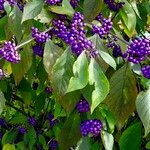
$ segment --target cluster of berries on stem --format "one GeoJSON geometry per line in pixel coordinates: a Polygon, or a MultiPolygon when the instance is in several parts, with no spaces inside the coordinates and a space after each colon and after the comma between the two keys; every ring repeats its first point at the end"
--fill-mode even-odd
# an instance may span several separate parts
{"type": "Polygon", "coordinates": [[[87,136],[88,134],[92,134],[91,135],[96,137],[97,136],[100,134],[102,128],[102,124],[100,120],[96,119],[89,119],[91,120],[86,120],[82,122],[80,126],[80,130],[83,136],[87,136]]]}
{"type": "Polygon", "coordinates": [[[76,108],[77,109],[79,113],[84,113],[90,111],[90,106],[88,102],[84,99],[82,99],[77,103],[76,108]]]}
{"type": "Polygon", "coordinates": [[[115,0],[104,0],[105,4],[107,4],[108,8],[112,11],[118,11],[126,4],[123,2],[115,2],[115,0]]]}
{"type": "Polygon", "coordinates": [[[108,35],[113,26],[113,24],[111,20],[112,19],[107,19],[102,16],[102,13],[100,13],[96,18],[96,20],[100,21],[102,25],[101,26],[101,27],[97,25],[93,25],[92,28],[93,35],[94,34],[98,34],[100,38],[104,38],[107,34],[108,35]]]}
{"type": "Polygon", "coordinates": [[[17,63],[19,63],[20,59],[21,59],[20,56],[19,52],[17,51],[15,43],[10,42],[12,41],[7,41],[6,43],[5,41],[3,48],[0,48],[0,55],[6,60],[10,62],[17,63]]]}

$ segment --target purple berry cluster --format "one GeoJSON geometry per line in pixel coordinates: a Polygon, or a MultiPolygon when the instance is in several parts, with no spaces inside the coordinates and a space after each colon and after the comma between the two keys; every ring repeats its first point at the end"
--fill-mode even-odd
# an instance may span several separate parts
{"type": "Polygon", "coordinates": [[[150,65],[146,65],[148,66],[143,66],[141,69],[141,71],[144,77],[150,79],[150,65]]]}
{"type": "Polygon", "coordinates": [[[105,4],[107,4],[107,5],[111,11],[118,11],[123,7],[125,3],[123,2],[115,2],[115,0],[104,0],[105,4]]]}
{"type": "Polygon", "coordinates": [[[58,124],[58,119],[54,119],[54,115],[51,113],[49,113],[47,117],[49,121],[50,127],[53,127],[57,122],[58,124]]]}
{"type": "Polygon", "coordinates": [[[68,36],[68,42],[70,46],[71,44],[71,47],[72,51],[78,55],[85,49],[89,48],[89,44],[91,45],[91,43],[86,43],[87,42],[86,39],[85,35],[86,31],[84,29],[85,25],[84,20],[83,14],[82,16],[79,12],[76,12],[73,17],[70,27],[70,32],[68,36]]]}
{"type": "Polygon", "coordinates": [[[108,48],[112,48],[113,52],[112,50],[112,55],[116,58],[120,56],[123,57],[122,50],[121,52],[121,47],[114,41],[109,41],[109,43],[107,45],[108,48]]]}
{"type": "Polygon", "coordinates": [[[24,134],[28,131],[27,130],[24,126],[18,126],[18,132],[23,135],[24,134]]]}
{"type": "Polygon", "coordinates": [[[91,134],[92,136],[96,136],[100,133],[102,128],[102,124],[100,120],[96,119],[89,119],[91,120],[86,120],[81,123],[80,126],[80,130],[82,135],[84,136],[88,136],[88,134],[91,134]]]}
{"type": "Polygon", "coordinates": [[[37,28],[33,27],[32,28],[32,37],[36,39],[35,40],[38,44],[42,44],[46,42],[50,37],[50,35],[49,34],[44,32],[40,32],[37,28]]]}
{"type": "Polygon", "coordinates": [[[0,0],[0,12],[4,10],[4,0],[0,0]]]}
{"type": "Polygon", "coordinates": [[[150,53],[150,41],[148,39],[144,38],[136,38],[135,40],[134,38],[128,47],[127,50],[126,54],[127,52],[128,61],[133,63],[136,64],[141,62],[145,60],[146,56],[148,56],[150,53]]]}
{"type": "Polygon", "coordinates": [[[49,5],[55,5],[63,1],[61,0],[45,0],[45,4],[46,3],[49,5]]]}
{"type": "Polygon", "coordinates": [[[35,118],[33,117],[28,117],[27,121],[30,126],[36,126],[37,122],[35,118]]]}
{"type": "Polygon", "coordinates": [[[3,48],[0,49],[0,55],[6,60],[10,62],[16,63],[20,63],[19,62],[21,58],[20,59],[20,54],[18,52],[16,48],[16,45],[10,41],[6,41],[8,42],[5,42],[3,48]]]}
{"type": "Polygon", "coordinates": [[[49,142],[49,148],[51,148],[51,150],[53,150],[57,149],[58,145],[58,144],[57,140],[53,139],[52,138],[49,142]]]}
{"type": "Polygon", "coordinates": [[[60,19],[56,20],[53,20],[52,23],[54,27],[53,32],[56,36],[63,40],[67,43],[68,41],[68,36],[69,32],[68,31],[67,26],[66,26],[64,21],[60,19]]]}
{"type": "Polygon", "coordinates": [[[63,40],[69,45],[71,46],[72,52],[78,55],[84,50],[86,50],[91,54],[89,55],[96,56],[95,47],[91,41],[86,38],[86,32],[84,28],[85,26],[84,19],[83,15],[82,15],[78,12],[76,12],[73,17],[72,22],[71,20],[70,26],[65,25],[65,22],[60,20],[54,20],[53,22],[54,30],[54,34],[63,40]]]}
{"type": "Polygon", "coordinates": [[[44,49],[42,45],[37,44],[33,46],[32,49],[34,54],[40,57],[43,57],[44,51],[44,49]]]}
{"type": "Polygon", "coordinates": [[[98,25],[94,25],[93,24],[92,29],[93,34],[97,34],[101,37],[99,38],[104,38],[107,34],[108,36],[108,34],[112,28],[113,24],[111,20],[112,19],[107,19],[103,17],[101,13],[96,17],[97,20],[101,22],[102,26],[101,24],[101,27],[97,26],[98,25]]]}
{"type": "Polygon", "coordinates": [[[77,3],[81,0],[70,0],[70,3],[73,8],[74,8],[79,4],[77,3]]]}
{"type": "Polygon", "coordinates": [[[90,111],[90,106],[88,102],[84,99],[82,99],[77,103],[76,108],[77,109],[79,113],[84,113],[90,111]]]}

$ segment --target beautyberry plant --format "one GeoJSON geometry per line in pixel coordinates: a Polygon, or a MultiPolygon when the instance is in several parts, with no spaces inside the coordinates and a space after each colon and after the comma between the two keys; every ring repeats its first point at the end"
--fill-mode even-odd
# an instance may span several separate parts
{"type": "Polygon", "coordinates": [[[0,149],[7,150],[75,150],[83,149],[108,150],[129,150],[150,149],[149,143],[150,131],[150,102],[150,38],[149,29],[150,25],[149,16],[149,10],[150,4],[148,0],[134,1],[128,0],[106,0],[102,1],[98,0],[36,0],[32,1],[26,0],[0,0],[0,149]]]}

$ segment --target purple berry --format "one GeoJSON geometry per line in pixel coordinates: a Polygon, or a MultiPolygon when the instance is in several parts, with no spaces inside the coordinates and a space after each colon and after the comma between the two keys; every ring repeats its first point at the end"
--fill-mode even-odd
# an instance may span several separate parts
{"type": "Polygon", "coordinates": [[[90,111],[90,107],[88,102],[84,99],[82,99],[77,103],[76,108],[80,114],[81,113],[82,113],[90,111]]]}
{"type": "Polygon", "coordinates": [[[0,118],[0,126],[5,126],[6,122],[3,118],[0,118]]]}
{"type": "Polygon", "coordinates": [[[27,119],[29,125],[31,126],[35,126],[37,123],[36,119],[33,117],[28,117],[28,121],[27,119]]]}
{"type": "Polygon", "coordinates": [[[50,122],[54,117],[55,116],[51,113],[49,113],[47,117],[50,122]]]}
{"type": "Polygon", "coordinates": [[[150,65],[146,66],[145,66],[141,68],[141,71],[144,77],[150,79],[150,65]]]}
{"type": "Polygon", "coordinates": [[[70,3],[73,8],[74,8],[79,4],[77,3],[81,0],[70,0],[70,3]]]}
{"type": "Polygon", "coordinates": [[[49,142],[49,148],[51,148],[51,150],[53,150],[57,149],[58,145],[58,143],[55,139],[51,139],[49,142]]]}
{"type": "Polygon", "coordinates": [[[83,121],[80,125],[80,130],[82,135],[84,136],[88,136],[88,134],[91,134],[93,136],[98,136],[98,134],[100,134],[102,128],[102,124],[100,120],[96,119],[90,119],[92,120],[87,120],[83,121]]]}
{"type": "Polygon", "coordinates": [[[51,87],[47,87],[46,86],[45,91],[47,94],[51,94],[53,90],[51,87]]]}
{"type": "Polygon", "coordinates": [[[53,127],[57,122],[58,124],[58,119],[52,119],[50,122],[50,127],[53,127]]]}

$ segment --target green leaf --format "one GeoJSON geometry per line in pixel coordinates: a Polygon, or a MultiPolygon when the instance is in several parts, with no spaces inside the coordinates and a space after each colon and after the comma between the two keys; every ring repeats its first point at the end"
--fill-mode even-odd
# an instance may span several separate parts
{"type": "Polygon", "coordinates": [[[43,83],[45,82],[48,77],[48,75],[45,69],[43,62],[43,60],[40,60],[42,61],[38,64],[37,69],[37,76],[40,82],[43,83]]]}
{"type": "Polygon", "coordinates": [[[99,51],[100,55],[107,64],[108,64],[115,69],[116,69],[116,63],[114,59],[107,53],[103,51],[99,51]]]}
{"type": "Polygon", "coordinates": [[[45,101],[46,97],[45,92],[44,94],[43,92],[39,94],[35,102],[35,113],[38,114],[41,112],[45,104],[45,101]]]}
{"type": "MultiPolygon", "coordinates": [[[[96,34],[94,35],[88,39],[91,40],[95,46],[96,49],[99,53],[99,55],[101,51],[108,53],[108,50],[105,46],[102,40],[103,39],[100,39],[99,35],[96,34]]],[[[107,63],[102,57],[98,57],[100,67],[101,67],[103,71],[106,71],[108,68],[109,67],[107,63]]]]}
{"type": "Polygon", "coordinates": [[[29,2],[25,5],[23,13],[22,22],[22,23],[27,20],[35,18],[39,13],[40,15],[41,10],[42,12],[43,4],[43,0],[34,0],[36,1],[29,2]]]}
{"type": "Polygon", "coordinates": [[[80,118],[78,114],[73,114],[69,116],[69,117],[64,124],[64,125],[59,136],[58,142],[60,147],[60,149],[64,150],[68,150],[71,146],[76,145],[76,144],[80,138],[81,137],[80,130],[80,118]]]}
{"type": "Polygon", "coordinates": [[[83,88],[87,85],[88,81],[88,61],[84,50],[79,56],[75,62],[74,61],[73,69],[74,77],[70,77],[72,78],[70,79],[67,91],[67,93],[73,91],[78,90],[83,88]]]}
{"type": "Polygon", "coordinates": [[[81,95],[80,92],[81,91],[74,91],[69,93],[68,93],[63,96],[59,98],[59,102],[65,110],[69,113],[75,108],[76,104],[79,100],[81,95]]]}
{"type": "Polygon", "coordinates": [[[131,71],[130,66],[127,64],[124,65],[124,66],[115,72],[110,81],[110,92],[105,101],[108,106],[110,110],[113,114],[117,120],[117,125],[119,129],[123,126],[126,119],[132,114],[135,109],[135,102],[137,94],[136,81],[134,76],[132,72],[131,71]]]}
{"type": "Polygon", "coordinates": [[[113,150],[114,140],[114,139],[113,135],[105,131],[102,131],[101,133],[101,137],[103,142],[104,148],[105,146],[105,150],[113,150]]]}
{"type": "Polygon", "coordinates": [[[15,131],[9,130],[11,131],[6,132],[3,137],[2,140],[2,144],[4,145],[8,143],[13,143],[13,142],[15,139],[17,135],[17,132],[15,131]]]}
{"type": "Polygon", "coordinates": [[[135,32],[136,22],[136,15],[131,5],[127,0],[123,0],[122,2],[125,2],[125,6],[120,10],[120,13],[124,27],[124,32],[130,37],[132,37],[134,30],[135,32]]]}
{"type": "Polygon", "coordinates": [[[39,142],[43,147],[44,149],[48,149],[47,146],[47,144],[44,136],[43,135],[39,135],[38,138],[39,138],[39,142]]]}
{"type": "Polygon", "coordinates": [[[109,83],[105,75],[98,64],[97,63],[94,58],[91,58],[90,64],[89,67],[89,84],[91,85],[95,85],[95,89],[92,93],[92,97],[91,112],[92,113],[97,106],[104,100],[109,92],[109,83]]]}
{"type": "Polygon", "coordinates": [[[150,149],[150,141],[148,142],[147,143],[145,147],[146,149],[150,149]]]}
{"type": "Polygon", "coordinates": [[[12,64],[12,70],[16,85],[18,85],[27,71],[29,70],[32,64],[32,51],[30,47],[31,45],[30,44],[26,45],[23,49],[23,51],[21,53],[21,61],[17,64],[12,64]]]}
{"type": "Polygon", "coordinates": [[[138,96],[137,95],[136,105],[137,111],[140,118],[144,126],[145,132],[145,136],[148,135],[149,131],[150,133],[150,108],[149,110],[150,106],[150,89],[144,92],[140,92],[138,96]]]}
{"type": "Polygon", "coordinates": [[[24,142],[29,146],[29,150],[33,150],[33,147],[36,141],[36,132],[34,128],[32,127],[31,126],[28,130],[28,131],[24,136],[24,142]]]}
{"type": "Polygon", "coordinates": [[[11,7],[8,1],[5,1],[3,7],[4,5],[4,9],[6,12],[8,16],[11,11],[11,7]]]}
{"type": "Polygon", "coordinates": [[[83,10],[84,14],[86,20],[91,21],[100,13],[102,7],[103,1],[104,0],[91,0],[93,1],[89,0],[84,0],[83,10]]]}
{"type": "Polygon", "coordinates": [[[75,150],[90,150],[89,144],[87,138],[83,138],[85,137],[81,138],[81,139],[77,144],[77,146],[75,150]]]}
{"type": "Polygon", "coordinates": [[[56,61],[60,56],[62,53],[63,52],[61,48],[56,45],[50,40],[48,41],[47,41],[45,45],[44,52],[43,60],[44,66],[46,71],[49,75],[51,78],[51,74],[52,68],[56,61]]]}
{"type": "Polygon", "coordinates": [[[0,32],[1,30],[0,36],[0,40],[2,40],[6,39],[5,28],[6,25],[8,21],[8,17],[6,16],[4,16],[4,17],[0,19],[0,32]]]}
{"type": "Polygon", "coordinates": [[[71,53],[69,48],[67,48],[64,52],[57,60],[53,67],[52,72],[51,78],[52,84],[52,86],[55,92],[57,92],[57,94],[61,97],[63,95],[65,95],[68,85],[69,81],[72,76],[73,72],[72,74],[72,68],[74,60],[71,53]]]}
{"type": "Polygon", "coordinates": [[[13,144],[7,144],[3,146],[3,150],[15,150],[15,145],[13,144]]]}
{"type": "Polygon", "coordinates": [[[32,90],[31,86],[29,82],[26,82],[28,81],[24,79],[24,80],[21,81],[18,88],[22,97],[23,100],[26,105],[30,105],[30,104],[32,100],[32,90]]]}
{"type": "Polygon", "coordinates": [[[74,13],[75,12],[73,8],[70,3],[70,0],[63,0],[62,3],[62,7],[63,7],[67,9],[71,12],[74,13]]]}
{"type": "Polygon", "coordinates": [[[142,127],[140,123],[137,123],[133,125],[128,128],[123,132],[121,137],[119,141],[119,144],[120,150],[127,150],[125,149],[132,150],[141,150],[142,147],[141,146],[142,130],[141,129],[142,127]]]}
{"type": "Polygon", "coordinates": [[[61,6],[50,6],[50,11],[51,11],[58,14],[65,14],[71,16],[73,15],[75,11],[74,10],[70,4],[71,3],[67,0],[63,0],[62,4],[62,8],[61,6]]]}
{"type": "Polygon", "coordinates": [[[5,99],[4,95],[0,90],[0,116],[1,114],[2,113],[5,106],[6,99],[5,99]]]}
{"type": "Polygon", "coordinates": [[[40,23],[49,23],[52,19],[52,17],[47,9],[43,8],[41,12],[40,13],[36,18],[40,23]]]}
{"type": "Polygon", "coordinates": [[[26,124],[27,120],[27,117],[17,112],[13,117],[12,115],[11,121],[10,119],[9,123],[14,124],[26,124]]]}
{"type": "Polygon", "coordinates": [[[16,145],[16,149],[19,150],[26,150],[27,149],[25,143],[23,142],[18,142],[16,145]]]}
{"type": "Polygon", "coordinates": [[[22,26],[21,25],[22,13],[18,7],[16,6],[15,6],[9,16],[8,21],[8,26],[13,34],[14,34],[17,39],[18,42],[20,42],[22,35],[22,26]]]}

